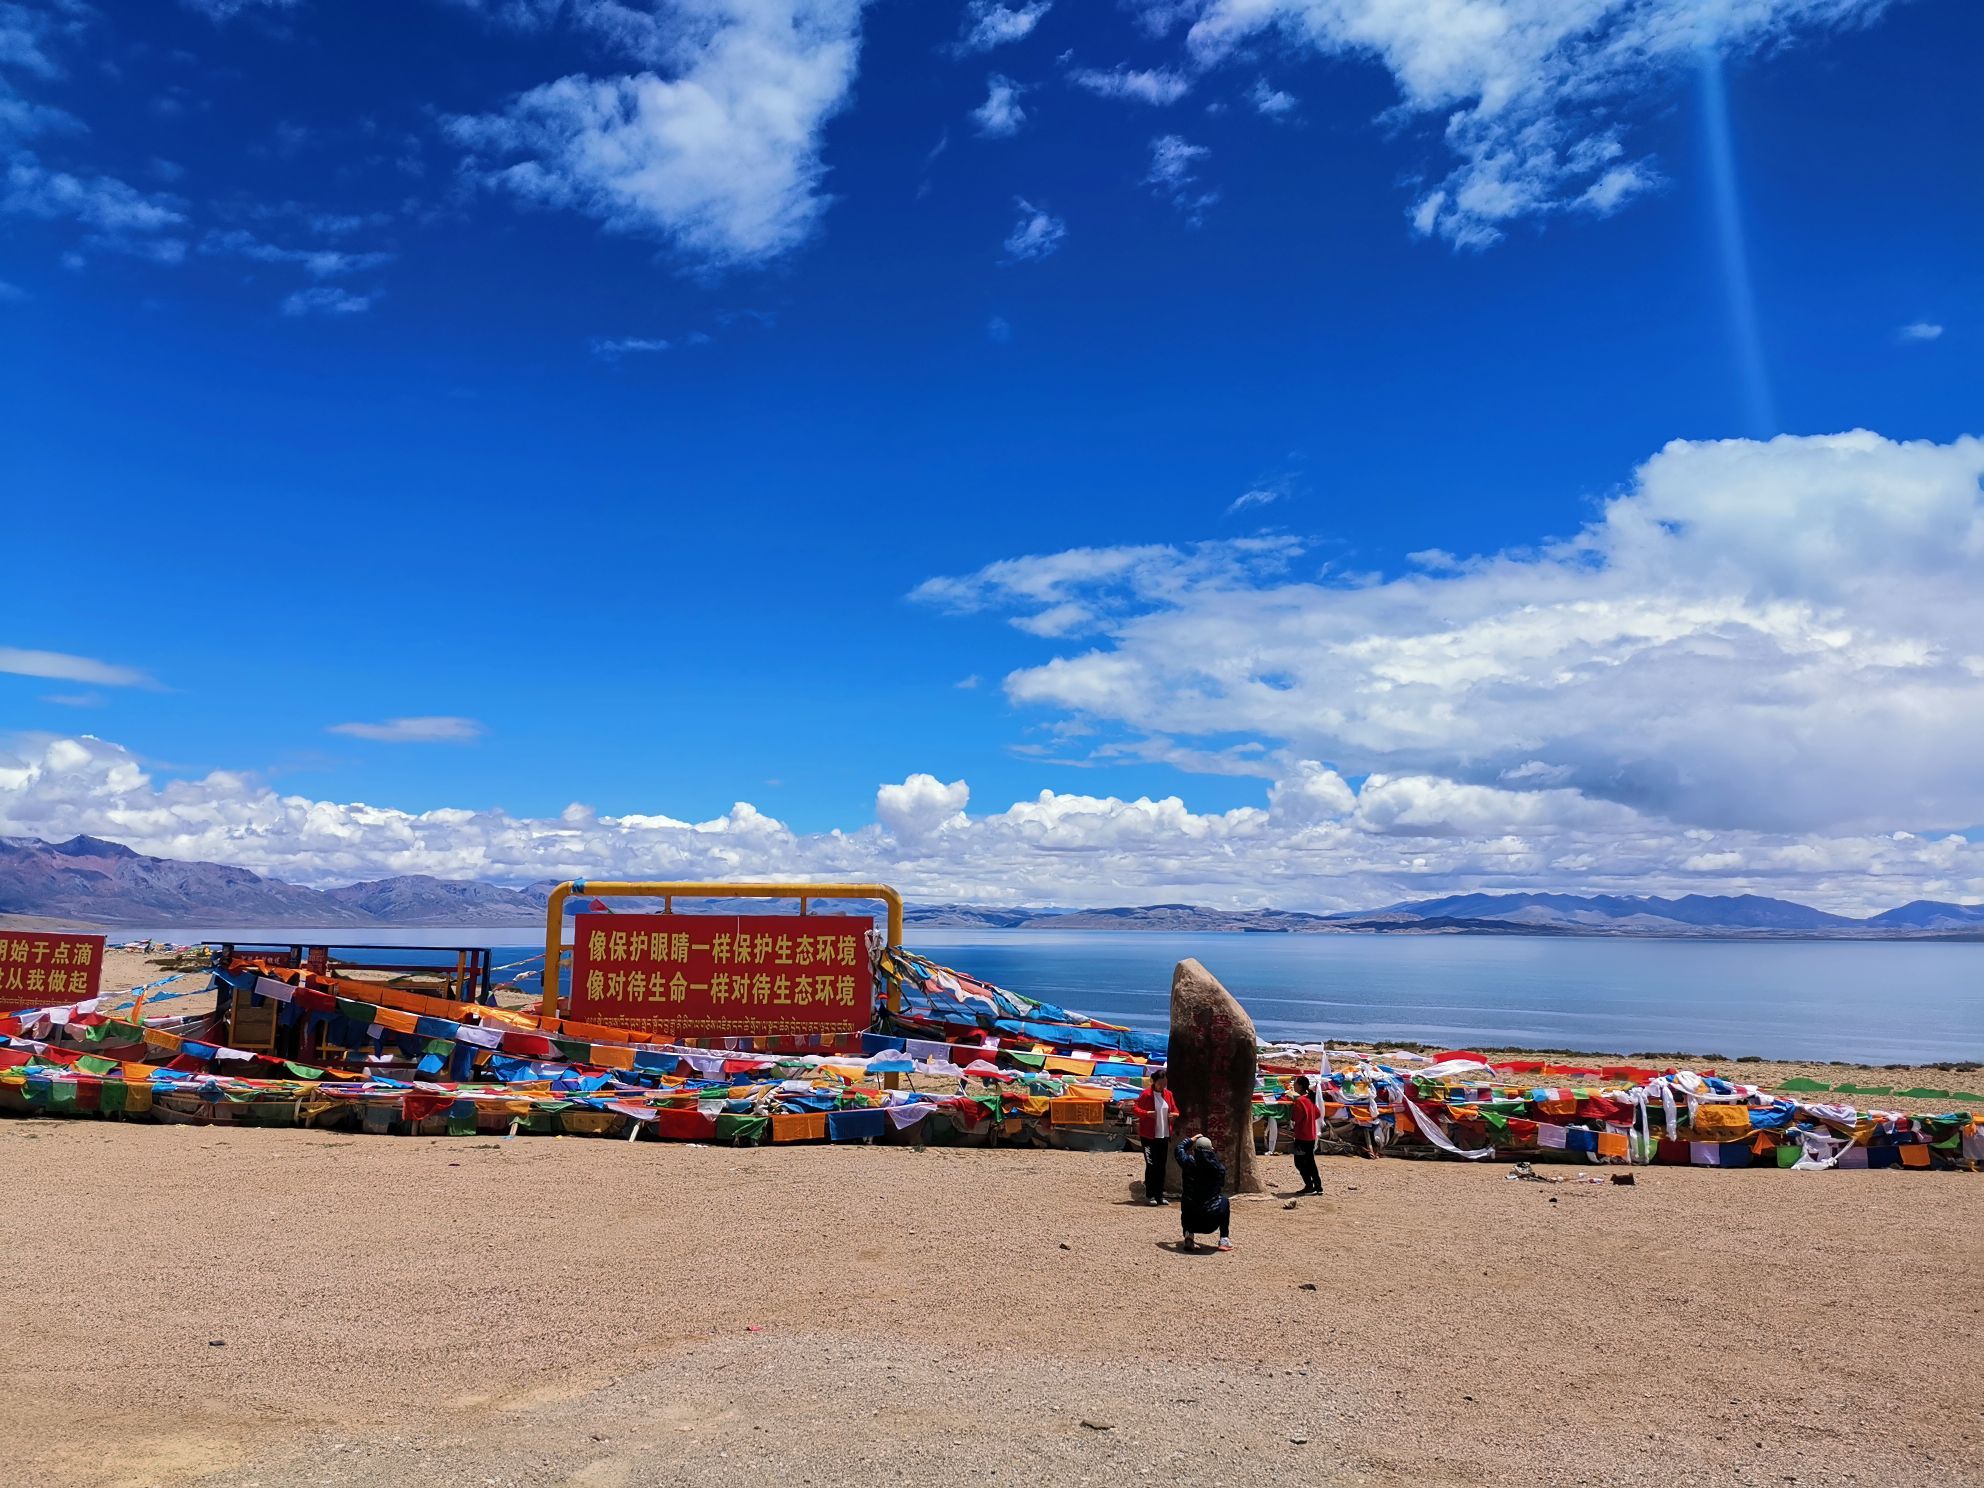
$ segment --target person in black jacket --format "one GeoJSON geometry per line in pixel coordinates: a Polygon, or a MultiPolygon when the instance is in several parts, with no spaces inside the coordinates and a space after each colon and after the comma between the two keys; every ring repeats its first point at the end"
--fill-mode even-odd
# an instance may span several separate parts
{"type": "Polygon", "coordinates": [[[1208,1136],[1201,1134],[1179,1144],[1176,1155],[1179,1164],[1182,1192],[1180,1214],[1182,1233],[1181,1250],[1196,1250],[1194,1235],[1218,1230],[1217,1250],[1232,1250],[1230,1238],[1230,1202],[1223,1192],[1227,1176],[1225,1167],[1214,1154],[1213,1144],[1208,1136]]]}

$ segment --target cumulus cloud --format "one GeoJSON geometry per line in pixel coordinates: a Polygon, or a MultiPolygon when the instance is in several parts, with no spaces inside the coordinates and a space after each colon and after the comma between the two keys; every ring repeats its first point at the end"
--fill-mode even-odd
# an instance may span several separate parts
{"type": "Polygon", "coordinates": [[[1411,208],[1415,228],[1463,246],[1485,246],[1518,219],[1571,210],[1607,214],[1658,182],[1653,166],[1630,156],[1620,115],[1657,97],[1677,73],[1696,64],[1705,51],[1740,54],[1783,43],[1803,34],[1873,18],[1886,0],[1424,0],[1140,0],[1146,23],[1161,32],[1185,21],[1187,56],[1201,68],[1244,57],[1264,38],[1325,55],[1367,59],[1387,68],[1399,92],[1396,116],[1440,121],[1444,142],[1458,163],[1411,208]]]}
{"type": "Polygon", "coordinates": [[[877,790],[876,816],[883,827],[904,840],[923,839],[940,830],[968,826],[965,810],[969,800],[969,788],[964,780],[944,784],[925,772],[910,775],[902,784],[884,785],[877,790]]]}
{"type": "Polygon", "coordinates": [[[915,597],[956,611],[993,610],[1037,634],[1102,638],[1007,677],[1010,697],[1159,738],[1241,734],[1357,772],[1441,775],[1474,784],[1553,782],[1582,795],[1706,829],[1890,831],[1984,823],[1984,777],[1974,767],[1974,742],[1984,728],[1984,440],[1900,443],[1858,430],[1836,436],[1670,443],[1575,537],[1526,550],[1438,563],[1396,578],[1331,582],[1276,574],[1299,556],[1295,541],[1082,550],[1001,561],[965,577],[927,580],[915,597]]]}
{"type": "Polygon", "coordinates": [[[1617,892],[1757,891],[1784,894],[1844,912],[1866,912],[1912,898],[1974,899],[1984,894],[1984,847],[1954,836],[1877,835],[1828,837],[1686,830],[1621,805],[1560,788],[1518,791],[1422,775],[1374,775],[1357,788],[1318,761],[1290,760],[1258,805],[1199,812],[1177,796],[1133,799],[1045,790],[996,811],[971,815],[968,784],[919,773],[877,790],[874,822],[803,835],[744,801],[717,818],[693,822],[656,808],[612,817],[576,804],[549,818],[450,807],[421,812],[281,794],[249,774],[220,770],[196,779],[158,780],[124,747],[86,736],[28,738],[0,744],[0,834],[59,840],[84,832],[167,858],[227,862],[315,886],[411,872],[516,884],[549,878],[884,880],[925,901],[1104,904],[1188,901],[1226,907],[1365,908],[1452,890],[1561,888],[1617,892]]]}
{"type": "Polygon", "coordinates": [[[1003,247],[1009,261],[1025,261],[1045,258],[1058,250],[1066,233],[1066,222],[1022,198],[1015,198],[1015,204],[1020,216],[1015,226],[1004,242],[1003,247]]]}
{"type": "Polygon", "coordinates": [[[327,732],[378,742],[401,743],[467,743],[480,738],[486,730],[477,720],[456,716],[420,716],[388,719],[381,722],[347,722],[330,726],[327,732]]]}
{"type": "Polygon", "coordinates": [[[971,115],[978,133],[986,137],[1003,138],[1016,134],[1028,116],[1019,102],[1025,89],[1004,76],[993,74],[988,79],[988,97],[971,115]]]}
{"type": "Polygon", "coordinates": [[[826,206],[821,138],[825,123],[846,104],[855,77],[863,0],[702,0],[655,13],[594,3],[580,8],[578,16],[655,70],[603,78],[573,74],[522,93],[499,113],[451,118],[448,132],[471,153],[473,172],[490,185],[537,204],[581,211],[614,230],[660,236],[696,268],[717,269],[764,263],[805,242],[826,206]]]}
{"type": "Polygon", "coordinates": [[[1052,0],[1037,0],[1017,6],[1002,5],[994,0],[972,0],[966,7],[962,32],[955,49],[962,53],[982,52],[1022,40],[1030,34],[1051,8],[1052,0]]]}
{"type": "Polygon", "coordinates": [[[1077,69],[1069,73],[1069,81],[1100,97],[1133,101],[1158,106],[1174,103],[1191,91],[1191,79],[1183,73],[1166,69],[1134,69],[1125,66],[1107,70],[1089,68],[1077,69]]]}
{"type": "Polygon", "coordinates": [[[1901,327],[1898,332],[1899,338],[1906,342],[1932,342],[1941,338],[1945,329],[1941,324],[1919,321],[1901,327]]]}
{"type": "Polygon", "coordinates": [[[0,646],[0,673],[105,686],[156,688],[156,683],[142,671],[90,658],[56,652],[0,646]]]}

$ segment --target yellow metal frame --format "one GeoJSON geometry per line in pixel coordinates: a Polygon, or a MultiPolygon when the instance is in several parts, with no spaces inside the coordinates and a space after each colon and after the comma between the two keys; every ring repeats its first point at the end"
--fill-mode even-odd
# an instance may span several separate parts
{"type": "MultiPolygon", "coordinates": [[[[870,899],[883,901],[887,907],[887,943],[892,947],[901,945],[903,934],[903,902],[898,891],[883,884],[795,883],[640,882],[572,880],[556,886],[550,894],[546,915],[545,963],[542,978],[541,1015],[557,1018],[560,954],[563,947],[564,904],[575,894],[593,898],[630,897],[663,898],[665,910],[672,912],[674,898],[797,898],[803,915],[810,899],[870,899]]],[[[891,1011],[899,1010],[900,991],[892,982],[887,997],[891,1011]]]]}

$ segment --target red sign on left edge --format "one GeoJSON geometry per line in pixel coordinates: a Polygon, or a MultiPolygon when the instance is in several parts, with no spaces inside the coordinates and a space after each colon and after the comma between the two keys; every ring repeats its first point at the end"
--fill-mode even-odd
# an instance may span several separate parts
{"type": "Polygon", "coordinates": [[[0,1014],[51,1006],[62,1006],[98,996],[105,940],[102,935],[69,934],[0,929],[0,1014]]]}

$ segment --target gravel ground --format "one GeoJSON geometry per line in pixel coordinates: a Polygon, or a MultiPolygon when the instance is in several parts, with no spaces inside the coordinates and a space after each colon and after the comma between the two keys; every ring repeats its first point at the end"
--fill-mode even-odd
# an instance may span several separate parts
{"type": "MultiPolygon", "coordinates": [[[[49,1485],[384,1484],[550,1485],[1131,1482],[1362,1484],[1956,1484],[1984,1482],[1984,1182],[1938,1173],[1638,1170],[1634,1187],[1505,1182],[1505,1165],[1327,1161],[1322,1201],[1239,1200],[1234,1254],[1177,1254],[1173,1212],[1133,1205],[1134,1156],[853,1147],[743,1150],[575,1139],[427,1140],[38,1120],[0,1121],[0,1158],[18,1196],[0,1215],[9,1384],[0,1411],[16,1481],[49,1485]]],[[[1293,1186],[1288,1160],[1269,1158],[1270,1182],[1293,1186]]]]}

